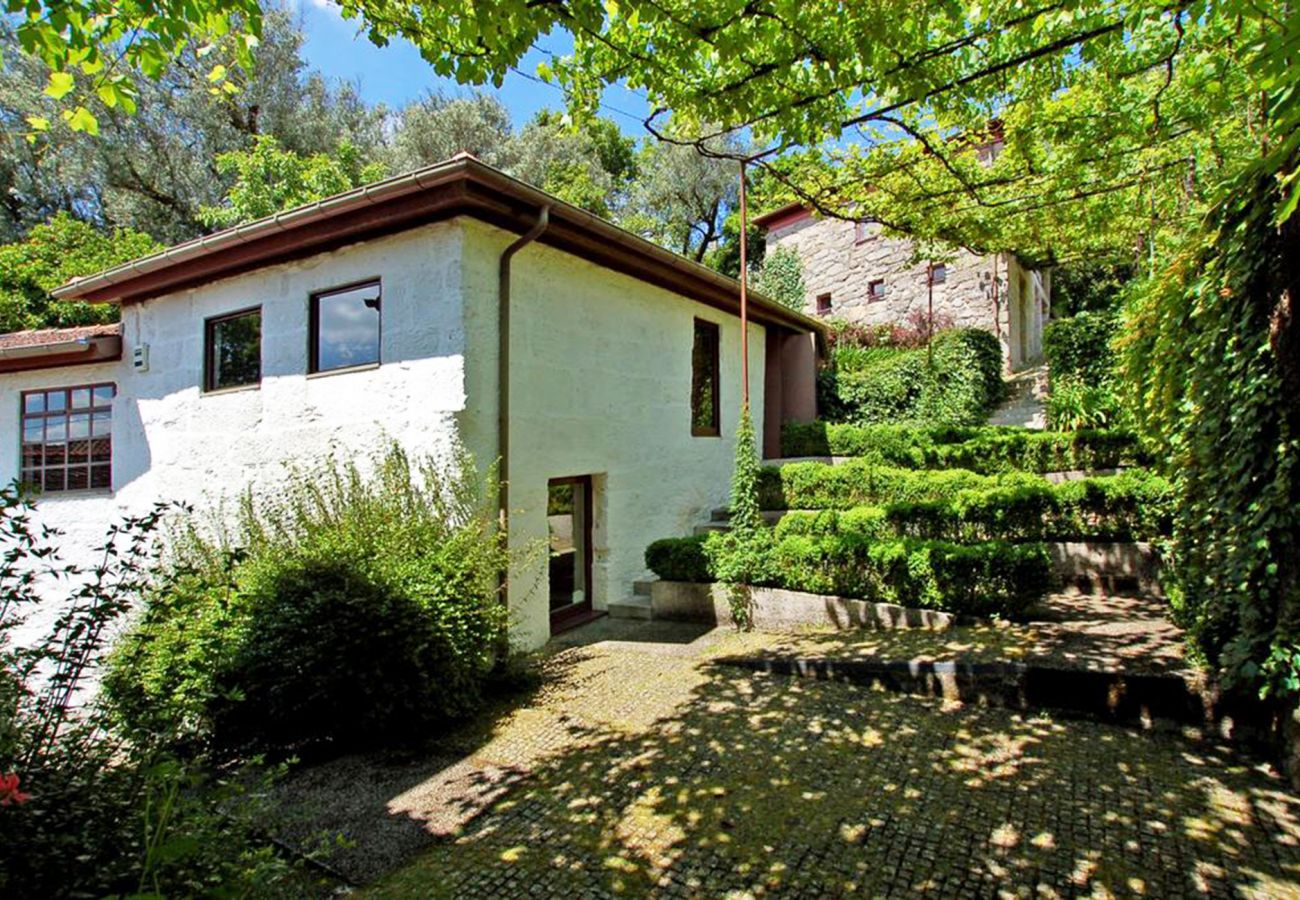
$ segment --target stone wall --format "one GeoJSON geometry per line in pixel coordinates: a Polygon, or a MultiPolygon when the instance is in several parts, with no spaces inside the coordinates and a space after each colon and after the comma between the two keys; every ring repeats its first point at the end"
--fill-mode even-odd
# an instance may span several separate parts
{"type": "MultiPolygon", "coordinates": [[[[911,316],[923,316],[929,307],[928,260],[914,261],[912,241],[884,236],[882,226],[815,217],[809,214],[776,222],[765,238],[768,253],[781,246],[794,249],[802,261],[806,312],[862,324],[883,325],[906,322],[911,316]],[[872,297],[871,284],[883,280],[884,298],[872,297]],[[829,310],[819,306],[819,297],[823,305],[829,296],[829,310]]],[[[936,319],[950,318],[955,326],[981,328],[996,333],[1003,345],[1005,362],[1013,370],[1037,360],[1041,353],[1041,329],[1049,311],[1050,283],[1046,275],[1023,269],[1014,258],[975,255],[963,249],[935,261],[944,265],[943,280],[933,285],[933,306],[936,319]],[[1020,291],[1030,292],[1021,303],[1020,291]]]]}

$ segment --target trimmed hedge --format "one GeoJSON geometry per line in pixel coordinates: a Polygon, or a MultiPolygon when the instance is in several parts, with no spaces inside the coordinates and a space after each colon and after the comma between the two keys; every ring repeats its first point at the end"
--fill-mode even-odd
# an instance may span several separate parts
{"type": "Polygon", "coordinates": [[[982,422],[1002,396],[1002,351],[995,336],[980,329],[957,329],[938,333],[933,340],[933,367],[928,349],[837,347],[833,354],[833,365],[819,374],[819,406],[825,416],[833,420],[867,424],[914,421],[931,424],[972,425],[982,422]]]}
{"type": "Polygon", "coordinates": [[[787,512],[775,527],[778,538],[796,535],[853,535],[869,540],[907,537],[965,542],[987,541],[1150,540],[1171,533],[1170,484],[1160,477],[1135,471],[1116,476],[1080,480],[1056,485],[1047,484],[960,491],[953,499],[901,502],[843,510],[829,509],[787,512]]]}
{"type": "MultiPolygon", "coordinates": [[[[993,541],[967,547],[949,542],[908,539],[875,541],[856,534],[843,533],[819,535],[787,535],[772,542],[766,551],[762,574],[754,586],[765,586],[939,610],[964,615],[1018,617],[1052,587],[1052,565],[1045,547],[1040,544],[1014,544],[993,541]]],[[[720,556],[732,550],[726,535],[716,534],[705,537],[657,540],[646,554],[648,565],[664,580],[716,581],[712,573],[724,568],[727,561],[720,556]],[[705,570],[688,572],[684,566],[655,567],[655,562],[693,559],[701,549],[708,562],[705,570]],[[690,578],[673,577],[690,574],[690,578]]]]}
{"type": "Polygon", "coordinates": [[[782,431],[782,453],[786,456],[849,456],[865,458],[880,464],[917,469],[962,468],[984,474],[1013,471],[1046,472],[1079,469],[1101,469],[1143,466],[1151,461],[1132,432],[1116,429],[1094,429],[1069,432],[1051,432],[1008,426],[957,427],[945,426],[928,428],[890,425],[861,426],[852,424],[818,422],[809,424],[787,424],[782,431]]]}
{"type": "Polygon", "coordinates": [[[1042,476],[1019,472],[984,475],[963,469],[921,470],[876,465],[873,461],[864,459],[833,465],[818,462],[796,463],[762,469],[759,486],[761,507],[766,510],[842,508],[898,502],[951,499],[963,490],[986,490],[998,487],[1032,486],[1046,483],[1042,476]]]}
{"type": "Polygon", "coordinates": [[[996,523],[1023,520],[1023,527],[1059,528],[1061,533],[1088,535],[1135,533],[1148,535],[1168,533],[1170,484],[1166,479],[1144,470],[1132,470],[1109,476],[1097,476],[1054,485],[1041,476],[1018,472],[984,475],[962,469],[916,470],[877,466],[867,461],[855,461],[843,464],[801,463],[763,470],[759,495],[764,510],[796,510],[849,509],[862,506],[898,507],[910,504],[917,518],[940,516],[950,523],[959,521],[996,523]],[[1048,518],[1034,526],[1033,516],[1048,518]]]}
{"type": "Polygon", "coordinates": [[[714,580],[710,572],[709,559],[705,552],[705,535],[663,539],[650,543],[644,554],[646,566],[664,580],[691,582],[708,582],[714,580]]]}

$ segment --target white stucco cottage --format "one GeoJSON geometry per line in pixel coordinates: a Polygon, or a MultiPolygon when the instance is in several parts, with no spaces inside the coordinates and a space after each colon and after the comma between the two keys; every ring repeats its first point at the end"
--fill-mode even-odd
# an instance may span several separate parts
{"type": "Polygon", "coordinates": [[[820,217],[804,205],[794,203],[755,218],[754,224],[766,230],[766,253],[788,247],[798,255],[805,287],[804,310],[809,314],[869,325],[886,325],[906,322],[910,316],[926,314],[932,301],[936,317],[950,317],[957,327],[984,328],[999,336],[1007,369],[1017,371],[1042,359],[1042,329],[1050,313],[1050,273],[1027,268],[1013,253],[979,256],[963,249],[939,262],[914,261],[914,243],[904,238],[886,237],[880,224],[820,217]]]}
{"type": "MultiPolygon", "coordinates": [[[[57,297],[120,304],[121,326],[0,337],[0,476],[41,486],[40,515],[66,532],[66,556],[83,560],[110,520],[164,498],[209,507],[251,485],[274,483],[286,462],[377,450],[390,438],[415,453],[440,452],[457,436],[483,465],[498,458],[508,485],[509,534],[515,544],[550,538],[554,559],[511,574],[509,593],[516,642],[528,648],[623,596],[644,572],[643,549],[655,537],[685,533],[726,500],[742,391],[738,284],[467,157],[460,158],[190,242],[62,287],[57,297]],[[548,518],[548,499],[560,492],[574,501],[548,518]]],[[[819,322],[753,296],[749,328],[751,405],[767,452],[775,455],[781,422],[812,420],[819,322]]]]}

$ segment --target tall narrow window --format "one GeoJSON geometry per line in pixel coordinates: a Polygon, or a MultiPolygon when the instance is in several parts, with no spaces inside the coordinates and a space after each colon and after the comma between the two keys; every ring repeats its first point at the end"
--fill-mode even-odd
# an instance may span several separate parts
{"type": "Polygon", "coordinates": [[[210,319],[205,324],[205,389],[211,391],[259,384],[261,379],[261,310],[257,308],[210,319]]]}
{"type": "Polygon", "coordinates": [[[694,340],[692,357],[691,410],[691,433],[695,436],[720,436],[719,388],[720,374],[719,325],[696,318],[694,326],[694,340]]]}
{"type": "Polygon", "coordinates": [[[310,371],[315,373],[375,364],[380,361],[380,283],[377,281],[316,294],[311,297],[310,316],[311,348],[310,371]]]}
{"type": "Polygon", "coordinates": [[[47,493],[53,492],[111,488],[112,406],[115,389],[114,384],[96,384],[67,388],[24,392],[22,396],[21,429],[22,433],[22,482],[47,493]]]}

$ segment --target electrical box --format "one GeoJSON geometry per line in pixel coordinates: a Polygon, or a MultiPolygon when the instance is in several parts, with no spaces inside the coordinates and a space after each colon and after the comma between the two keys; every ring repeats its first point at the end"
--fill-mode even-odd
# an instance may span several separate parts
{"type": "Polygon", "coordinates": [[[134,370],[138,372],[147,372],[149,368],[149,344],[141,344],[134,347],[132,351],[132,365],[134,370]]]}

